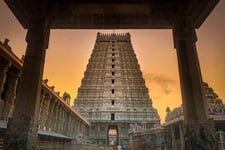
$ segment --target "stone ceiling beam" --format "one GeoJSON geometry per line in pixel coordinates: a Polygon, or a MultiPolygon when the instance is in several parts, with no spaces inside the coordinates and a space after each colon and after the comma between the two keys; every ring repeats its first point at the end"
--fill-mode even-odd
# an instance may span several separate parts
{"type": "Polygon", "coordinates": [[[27,29],[34,24],[33,22],[34,18],[44,17],[49,19],[51,29],[170,29],[177,15],[187,12],[193,16],[193,22],[195,28],[199,28],[204,21],[214,8],[219,1],[220,0],[188,0],[184,1],[174,0],[106,0],[59,0],[4,0],[8,6],[25,29],[27,29]]]}

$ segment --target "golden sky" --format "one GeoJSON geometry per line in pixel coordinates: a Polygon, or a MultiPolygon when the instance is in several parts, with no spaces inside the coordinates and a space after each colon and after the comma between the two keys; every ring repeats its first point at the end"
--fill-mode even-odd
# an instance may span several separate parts
{"type": "MultiPolygon", "coordinates": [[[[72,100],[76,97],[77,89],[79,86],[95,42],[97,32],[112,33],[119,33],[130,32],[133,47],[137,56],[143,75],[146,81],[146,85],[149,90],[149,94],[153,101],[153,105],[158,111],[161,117],[161,121],[164,122],[165,118],[165,112],[167,105],[172,109],[181,105],[181,97],[178,72],[178,68],[176,54],[173,43],[172,30],[51,30],[50,42],[47,51],[45,63],[45,68],[43,78],[49,78],[49,86],[55,85],[55,91],[60,91],[62,96],[64,90],[71,94],[72,100]]],[[[198,40],[197,45],[203,80],[209,84],[225,103],[225,21],[224,17],[225,11],[225,1],[221,0],[217,6],[210,15],[197,32],[198,40]]],[[[2,42],[6,38],[10,39],[9,45],[12,47],[14,53],[20,58],[25,53],[26,45],[25,38],[26,32],[19,23],[7,7],[3,0],[0,0],[0,39],[2,42]]]]}

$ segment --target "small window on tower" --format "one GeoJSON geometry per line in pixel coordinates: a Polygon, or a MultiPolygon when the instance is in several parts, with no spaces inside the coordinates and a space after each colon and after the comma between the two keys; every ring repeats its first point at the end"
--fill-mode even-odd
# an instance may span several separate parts
{"type": "Polygon", "coordinates": [[[112,100],[111,104],[114,105],[114,100],[112,100]]]}
{"type": "Polygon", "coordinates": [[[112,41],[113,44],[115,41],[112,41]]]}
{"type": "MultiPolygon", "coordinates": [[[[116,50],[114,49],[113,47],[112,51],[116,50]]],[[[113,44],[113,46],[114,46],[114,45],[113,44]]]]}
{"type": "Polygon", "coordinates": [[[113,95],[115,91],[113,90],[115,89],[112,89],[112,93],[113,95]]]}
{"type": "Polygon", "coordinates": [[[116,67],[114,66],[116,65],[112,65],[112,68],[116,67]]]}
{"type": "Polygon", "coordinates": [[[112,59],[112,62],[116,61],[114,60],[116,59],[112,59]]]}
{"type": "Polygon", "coordinates": [[[112,80],[112,84],[114,84],[115,80],[113,78],[112,80]]]}
{"type": "Polygon", "coordinates": [[[115,120],[115,114],[113,113],[111,113],[111,120],[115,120]]]}
{"type": "Polygon", "coordinates": [[[115,56],[115,53],[112,53],[112,56],[115,56]]]}
{"type": "Polygon", "coordinates": [[[113,77],[115,74],[115,72],[112,72],[113,77]]]}

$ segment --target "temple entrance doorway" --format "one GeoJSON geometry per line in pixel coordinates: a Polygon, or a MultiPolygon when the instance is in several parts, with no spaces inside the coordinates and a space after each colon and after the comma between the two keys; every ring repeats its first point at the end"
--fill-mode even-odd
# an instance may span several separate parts
{"type": "Polygon", "coordinates": [[[107,135],[107,141],[108,145],[112,146],[117,145],[118,145],[118,127],[115,125],[109,125],[107,135]]]}

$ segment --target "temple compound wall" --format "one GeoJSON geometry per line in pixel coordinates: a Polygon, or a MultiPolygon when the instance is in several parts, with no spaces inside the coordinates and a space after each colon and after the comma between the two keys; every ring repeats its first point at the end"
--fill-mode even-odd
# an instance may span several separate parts
{"type": "MultiPolygon", "coordinates": [[[[85,143],[87,139],[88,134],[88,130],[91,124],[70,106],[70,95],[65,92],[62,97],[59,96],[59,92],[54,92],[54,86],[50,86],[47,84],[48,80],[47,79],[42,81],[41,95],[40,102],[40,112],[38,116],[39,120],[38,131],[37,130],[38,138],[38,144],[37,149],[47,148],[52,149],[62,149],[63,144],[72,144],[85,143]]],[[[3,142],[3,138],[4,134],[7,129],[7,123],[12,116],[14,105],[16,100],[17,90],[20,84],[20,80],[21,70],[23,63],[12,51],[12,50],[8,44],[8,39],[4,43],[0,42],[0,105],[0,149],[2,148],[3,142]]]]}

